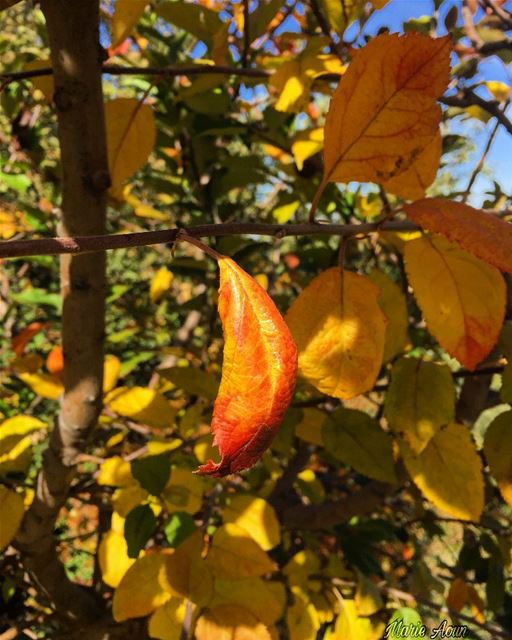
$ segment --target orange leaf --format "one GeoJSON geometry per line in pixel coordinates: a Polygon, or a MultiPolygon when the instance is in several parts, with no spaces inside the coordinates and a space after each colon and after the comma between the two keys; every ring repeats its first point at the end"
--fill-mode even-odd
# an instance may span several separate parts
{"type": "Polygon", "coordinates": [[[220,448],[221,460],[218,464],[210,460],[198,469],[198,473],[220,477],[252,466],[269,446],[283,418],[292,396],[297,372],[297,350],[288,328],[274,304],[264,289],[232,260],[224,256],[219,259],[220,283],[218,308],[223,327],[225,342],[222,380],[214,407],[211,429],[214,435],[214,444],[220,448]]]}
{"type": "MultiPolygon", "coordinates": [[[[403,36],[384,34],[377,37],[356,54],[332,98],[325,125],[324,176],[319,194],[328,182],[371,181],[384,184],[408,169],[436,135],[442,112],[434,100],[444,92],[448,81],[451,44],[448,37],[433,39],[414,32],[403,36]]],[[[411,186],[397,183],[395,193],[407,197],[411,186]]]]}
{"type": "Polygon", "coordinates": [[[46,327],[48,323],[32,322],[13,338],[11,342],[12,349],[17,356],[20,357],[25,349],[25,348],[32,338],[40,331],[46,327]]]}
{"type": "Polygon", "coordinates": [[[512,273],[512,224],[506,222],[491,214],[462,203],[433,198],[419,200],[404,207],[408,217],[422,227],[436,233],[440,233],[466,250],[485,261],[503,271],[512,273]]]}
{"type": "Polygon", "coordinates": [[[506,295],[506,288],[503,278],[498,270],[459,248],[442,236],[417,238],[405,244],[404,255],[408,278],[424,316],[428,329],[446,351],[471,370],[489,353],[497,341],[504,318],[506,295]]]}
{"type": "Polygon", "coordinates": [[[47,357],[46,362],[46,367],[49,372],[55,375],[58,375],[62,373],[64,368],[63,353],[62,347],[59,344],[50,351],[47,357]]]}
{"type": "Polygon", "coordinates": [[[366,391],[373,386],[382,364],[386,326],[386,319],[378,303],[379,289],[368,278],[348,271],[343,272],[343,305],[341,276],[339,268],[331,268],[318,275],[293,303],[288,312],[286,318],[299,349],[299,374],[322,392],[335,397],[348,399],[366,391]]]}

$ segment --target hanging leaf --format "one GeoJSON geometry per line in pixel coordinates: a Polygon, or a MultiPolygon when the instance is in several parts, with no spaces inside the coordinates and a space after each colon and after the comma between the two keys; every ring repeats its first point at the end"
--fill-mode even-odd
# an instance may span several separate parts
{"type": "Polygon", "coordinates": [[[24,500],[22,495],[15,492],[0,484],[0,552],[7,546],[15,536],[23,518],[24,512],[24,500]]]}
{"type": "Polygon", "coordinates": [[[289,309],[286,319],[299,349],[299,374],[322,392],[335,397],[350,398],[369,390],[374,384],[380,369],[383,355],[386,320],[378,304],[378,289],[368,278],[348,271],[343,273],[343,305],[341,300],[342,292],[341,272],[337,267],[320,273],[301,293],[289,309]]]}
{"type": "Polygon", "coordinates": [[[390,426],[396,434],[402,437],[414,453],[421,453],[440,428],[454,420],[456,393],[450,369],[445,365],[413,358],[402,358],[395,363],[392,370],[390,385],[385,398],[384,414],[390,426]]]}
{"type": "Polygon", "coordinates": [[[109,168],[111,180],[111,193],[116,197],[123,199],[122,183],[144,165],[154,147],[156,136],[156,130],[153,112],[150,106],[135,99],[129,98],[119,98],[105,103],[105,117],[109,168]]]}
{"type": "Polygon", "coordinates": [[[303,168],[305,160],[321,151],[324,145],[324,132],[323,128],[315,128],[302,131],[295,135],[292,141],[291,150],[298,170],[301,171],[303,168]]]}
{"type": "MultiPolygon", "coordinates": [[[[414,32],[404,36],[380,34],[356,54],[332,98],[325,125],[324,176],[319,194],[330,181],[347,182],[354,179],[363,182],[373,181],[387,186],[387,182],[409,168],[430,142],[438,130],[441,111],[435,100],[447,87],[451,44],[448,37],[433,39],[414,32]]],[[[407,196],[401,188],[395,194],[407,196]]]]}
{"type": "Polygon", "coordinates": [[[120,44],[129,36],[136,25],[139,21],[150,0],[116,0],[114,11],[112,18],[112,37],[111,48],[114,49],[120,44]]]}
{"type": "Polygon", "coordinates": [[[294,390],[297,366],[297,351],[289,330],[271,299],[262,287],[229,258],[222,256],[219,260],[220,274],[220,285],[218,306],[225,338],[222,380],[214,407],[211,429],[214,435],[214,445],[219,447],[221,460],[218,464],[210,460],[198,469],[198,473],[215,476],[222,476],[248,468],[256,462],[271,443],[288,407],[294,390]]]}
{"type": "Polygon", "coordinates": [[[423,228],[433,232],[441,234],[475,256],[503,271],[512,273],[512,224],[506,222],[495,215],[474,208],[466,204],[447,200],[433,198],[420,200],[404,206],[405,211],[407,216],[423,228]]]}
{"type": "Polygon", "coordinates": [[[512,411],[506,411],[495,418],[486,431],[484,441],[484,453],[491,473],[496,480],[501,493],[506,502],[512,506],[512,411]]]}
{"type": "Polygon", "coordinates": [[[340,408],[331,414],[329,419],[325,421],[322,432],[325,447],[327,452],[364,475],[385,482],[393,483],[397,481],[394,465],[392,449],[392,439],[382,430],[377,421],[364,412],[345,408],[340,408]]]}
{"type": "Polygon", "coordinates": [[[452,244],[442,236],[417,238],[405,244],[404,255],[408,278],[423,314],[429,330],[447,352],[471,370],[491,351],[497,341],[504,318],[506,293],[505,283],[498,270],[452,244]]]}
{"type": "Polygon", "coordinates": [[[459,424],[451,423],[439,431],[430,441],[420,454],[415,455],[405,442],[401,441],[400,446],[405,465],[411,477],[426,498],[437,507],[449,515],[462,520],[479,521],[484,505],[484,491],[482,463],[467,428],[459,424]]]}
{"type": "Polygon", "coordinates": [[[400,288],[389,276],[385,275],[382,271],[375,269],[368,276],[371,281],[378,286],[379,290],[378,302],[382,310],[388,321],[386,328],[383,362],[387,362],[393,359],[397,355],[405,350],[409,342],[408,331],[408,325],[409,321],[408,316],[407,303],[404,294],[400,288]]]}

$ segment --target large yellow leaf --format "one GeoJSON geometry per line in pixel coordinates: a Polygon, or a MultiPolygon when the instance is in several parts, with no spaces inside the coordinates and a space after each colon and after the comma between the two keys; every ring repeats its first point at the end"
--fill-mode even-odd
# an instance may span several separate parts
{"type": "Polygon", "coordinates": [[[112,18],[112,40],[111,47],[115,48],[128,37],[140,19],[149,0],[116,0],[114,11],[112,18]]]}
{"type": "Polygon", "coordinates": [[[130,567],[135,563],[135,559],[129,557],[125,538],[123,534],[113,530],[109,530],[103,537],[98,548],[98,559],[102,575],[103,581],[108,585],[115,588],[120,584],[121,580],[130,567]]]}
{"type": "Polygon", "coordinates": [[[0,551],[2,551],[12,540],[16,534],[24,515],[24,499],[22,495],[15,492],[0,484],[0,551]]]}
{"type": "Polygon", "coordinates": [[[374,384],[382,363],[386,325],[386,319],[378,304],[378,289],[368,278],[345,270],[343,277],[343,306],[342,301],[342,283],[340,269],[332,268],[318,275],[293,303],[286,316],[287,321],[299,350],[299,374],[323,393],[340,398],[350,398],[369,390],[374,384]]]}
{"type": "Polygon", "coordinates": [[[288,631],[287,640],[299,640],[312,639],[317,637],[317,633],[321,625],[318,614],[314,606],[304,594],[299,589],[293,589],[293,602],[291,606],[288,606],[286,613],[286,620],[288,631]]]}
{"type": "Polygon", "coordinates": [[[324,424],[322,433],[326,451],[346,464],[350,465],[360,473],[380,481],[392,483],[397,482],[392,451],[392,439],[382,430],[377,421],[362,411],[341,408],[336,410],[324,424]]]}
{"type": "Polygon", "coordinates": [[[265,552],[246,531],[234,524],[228,523],[219,528],[214,534],[207,558],[207,563],[212,573],[218,578],[227,580],[241,578],[261,576],[274,570],[276,566],[265,552]]]}
{"type": "Polygon", "coordinates": [[[504,317],[506,293],[505,283],[498,270],[452,244],[442,236],[421,237],[406,243],[404,253],[407,275],[430,332],[434,335],[444,349],[471,370],[489,353],[497,341],[504,317]]]}
{"type": "Polygon", "coordinates": [[[383,360],[385,362],[391,360],[398,354],[404,351],[409,342],[408,331],[408,312],[406,298],[400,287],[388,276],[381,271],[375,268],[368,276],[379,288],[378,302],[388,321],[386,329],[383,360]]]}
{"type": "Polygon", "coordinates": [[[170,599],[171,595],[169,584],[167,580],[166,563],[169,554],[158,552],[137,559],[124,575],[114,594],[113,603],[113,618],[118,622],[128,619],[147,615],[170,599]]]}
{"type": "Polygon", "coordinates": [[[284,610],[286,602],[286,592],[283,583],[269,581],[258,578],[251,578],[238,580],[215,580],[215,594],[209,606],[215,606],[223,604],[234,604],[244,607],[262,623],[269,626],[277,622],[280,618],[284,610]]]}
{"type": "MultiPolygon", "coordinates": [[[[340,82],[331,102],[325,125],[324,176],[318,196],[328,182],[371,181],[383,184],[407,169],[431,141],[439,126],[441,111],[435,100],[444,90],[449,78],[450,41],[449,37],[434,39],[415,33],[410,33],[403,36],[384,34],[378,36],[357,53],[340,82]]],[[[402,195],[401,190],[396,190],[397,195],[402,195]]]]}
{"type": "Polygon", "coordinates": [[[154,303],[159,301],[170,288],[173,278],[173,273],[165,267],[161,267],[155,274],[151,281],[150,288],[150,300],[154,303]]]}
{"type": "Polygon", "coordinates": [[[506,222],[495,215],[474,208],[466,204],[447,200],[433,198],[420,200],[404,207],[407,216],[422,227],[430,231],[441,234],[484,261],[504,271],[512,273],[512,224],[506,222]]]}
{"type": "Polygon", "coordinates": [[[222,512],[224,522],[237,525],[248,533],[260,546],[263,550],[268,550],[279,544],[281,538],[280,533],[280,525],[273,507],[267,502],[261,498],[249,495],[234,495],[229,501],[222,512]]]}
{"type": "Polygon", "coordinates": [[[484,441],[484,453],[491,473],[496,480],[501,493],[506,502],[512,506],[512,411],[506,411],[495,418],[486,431],[484,441]]]}
{"type": "Polygon", "coordinates": [[[64,393],[64,387],[60,378],[54,375],[40,372],[32,373],[24,372],[18,374],[18,377],[29,386],[36,395],[52,400],[56,400],[64,393]]]}
{"type": "Polygon", "coordinates": [[[453,421],[455,417],[455,407],[456,393],[450,369],[445,365],[413,358],[402,358],[395,363],[392,370],[391,382],[385,398],[384,414],[394,432],[402,437],[414,453],[420,453],[441,427],[453,421]]]}
{"type": "Polygon", "coordinates": [[[363,618],[358,616],[357,608],[354,600],[344,598],[341,612],[337,619],[334,633],[333,640],[368,640],[370,629],[370,622],[368,618],[363,618]]]}
{"type": "Polygon", "coordinates": [[[176,412],[171,406],[163,394],[153,389],[135,386],[137,387],[120,387],[113,390],[105,399],[105,403],[109,405],[110,409],[114,412],[122,416],[147,425],[154,428],[164,429],[172,426],[175,418],[176,412]]]}
{"type": "Polygon", "coordinates": [[[168,512],[172,513],[177,511],[192,514],[196,513],[202,506],[202,499],[204,491],[204,483],[202,479],[192,474],[189,469],[177,468],[172,469],[168,483],[161,495],[163,501],[168,512]]]}
{"type": "Polygon", "coordinates": [[[172,595],[178,597],[185,597],[199,606],[205,606],[210,602],[213,595],[213,576],[207,562],[203,557],[203,533],[198,530],[191,535],[175,549],[174,553],[168,556],[166,564],[167,579],[172,595]]]}
{"type": "Polygon", "coordinates": [[[47,428],[47,424],[36,418],[31,416],[18,415],[10,418],[0,423],[0,441],[15,436],[19,437],[19,436],[23,437],[35,431],[47,428]]]}
{"type": "Polygon", "coordinates": [[[248,610],[236,605],[219,605],[204,611],[197,623],[195,633],[196,640],[271,640],[271,636],[267,628],[252,615],[248,610]]]}
{"type": "Polygon", "coordinates": [[[181,640],[182,637],[183,627],[187,611],[187,605],[191,607],[191,603],[181,599],[172,598],[157,609],[152,615],[149,621],[149,634],[151,638],[155,638],[159,640],[181,640]]]}
{"type": "Polygon", "coordinates": [[[437,507],[451,516],[464,520],[478,521],[484,507],[484,488],[482,464],[468,429],[460,424],[450,423],[434,436],[420,454],[415,455],[405,442],[401,441],[400,446],[405,465],[411,477],[426,498],[437,507]]]}
{"type": "Polygon", "coordinates": [[[331,28],[341,35],[349,24],[363,15],[364,9],[366,4],[366,0],[320,0],[323,11],[331,28]]]}
{"type": "Polygon", "coordinates": [[[431,140],[423,149],[408,167],[406,170],[386,180],[382,183],[386,190],[392,193],[398,194],[404,198],[411,199],[421,198],[425,194],[425,190],[430,186],[435,179],[440,163],[442,144],[441,136],[438,130],[431,140]]]}
{"type": "Polygon", "coordinates": [[[291,150],[298,170],[301,171],[304,165],[305,160],[322,150],[324,143],[324,132],[323,128],[315,128],[302,131],[295,135],[292,141],[291,150]]]}
{"type": "Polygon", "coordinates": [[[122,194],[122,183],[143,166],[153,149],[156,137],[156,131],[153,112],[150,106],[132,98],[119,98],[105,103],[105,114],[109,167],[111,179],[111,192],[115,195],[122,194]]]}

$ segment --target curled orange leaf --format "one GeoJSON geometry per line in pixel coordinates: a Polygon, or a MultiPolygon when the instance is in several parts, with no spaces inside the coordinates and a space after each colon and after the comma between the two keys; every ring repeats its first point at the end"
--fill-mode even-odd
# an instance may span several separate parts
{"type": "Polygon", "coordinates": [[[220,283],[218,307],[225,339],[222,380],[214,407],[211,429],[214,435],[214,445],[219,447],[221,458],[219,464],[210,460],[199,468],[196,473],[219,477],[245,469],[253,465],[268,447],[274,437],[292,397],[297,371],[297,349],[288,328],[274,304],[263,288],[234,262],[225,256],[218,258],[220,273],[220,283]]]}
{"type": "Polygon", "coordinates": [[[404,206],[407,217],[422,227],[430,231],[441,234],[461,247],[479,258],[503,271],[512,273],[512,224],[506,222],[494,215],[462,203],[434,198],[425,198],[404,206]]]}

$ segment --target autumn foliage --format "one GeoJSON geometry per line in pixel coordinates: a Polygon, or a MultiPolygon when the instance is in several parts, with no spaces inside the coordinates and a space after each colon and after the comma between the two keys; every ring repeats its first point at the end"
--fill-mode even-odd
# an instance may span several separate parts
{"type": "Polygon", "coordinates": [[[87,144],[72,130],[76,156],[86,160],[81,174],[60,160],[69,132],[69,113],[87,113],[89,98],[57,41],[49,17],[61,0],[42,0],[41,7],[0,0],[1,16],[0,215],[0,321],[3,333],[0,360],[0,638],[155,638],[164,640],[369,640],[417,636],[396,626],[466,625],[473,638],[506,638],[512,623],[511,557],[512,459],[512,243],[511,188],[486,166],[496,140],[510,144],[510,82],[489,78],[489,56],[509,80],[512,14],[504,1],[435,2],[432,13],[415,19],[399,0],[286,1],[135,0],[87,1],[100,10],[93,51],[83,65],[97,65],[98,103],[105,113],[93,132],[103,152],[105,171],[88,171],[87,144]],[[92,198],[103,234],[90,232],[83,217],[75,224],[93,245],[73,236],[73,214],[72,190],[92,198]],[[92,304],[97,318],[105,311],[105,335],[94,343],[89,325],[92,304]],[[106,287],[82,275],[99,265],[107,253],[106,287]],[[79,332],[98,350],[88,363],[79,332]],[[472,144],[484,137],[483,152],[475,159],[472,144]],[[59,269],[54,253],[70,254],[59,269]]]}

